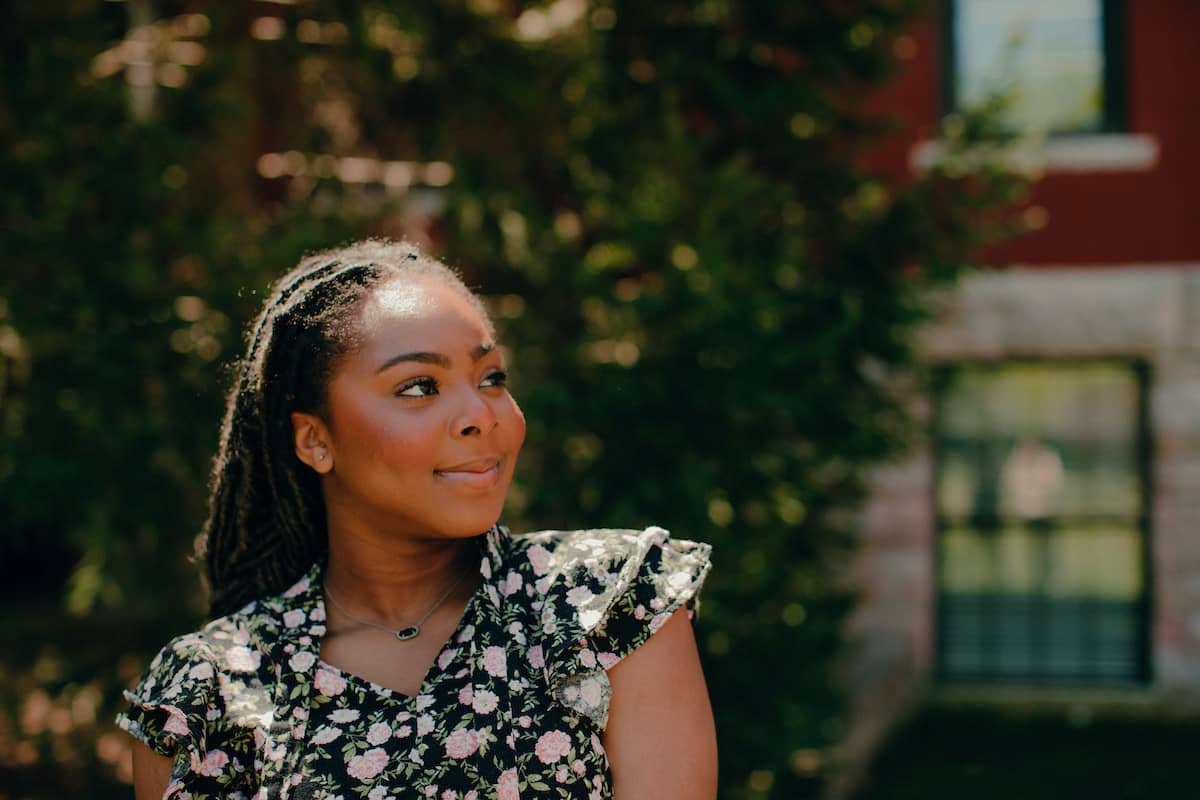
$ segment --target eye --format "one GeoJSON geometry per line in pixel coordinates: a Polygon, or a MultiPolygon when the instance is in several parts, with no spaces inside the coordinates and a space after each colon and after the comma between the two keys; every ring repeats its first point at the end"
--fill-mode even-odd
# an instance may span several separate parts
{"type": "Polygon", "coordinates": [[[437,383],[433,378],[425,377],[420,377],[406,382],[395,392],[396,396],[413,397],[427,397],[437,394],[437,383]]]}
{"type": "Polygon", "coordinates": [[[488,375],[480,385],[486,388],[497,387],[504,387],[507,385],[508,377],[507,373],[498,369],[488,375]]]}

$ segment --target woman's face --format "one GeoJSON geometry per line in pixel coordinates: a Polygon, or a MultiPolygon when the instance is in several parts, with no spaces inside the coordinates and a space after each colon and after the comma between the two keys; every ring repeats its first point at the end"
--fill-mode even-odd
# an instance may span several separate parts
{"type": "Polygon", "coordinates": [[[324,457],[314,464],[321,473],[331,523],[354,519],[376,530],[422,538],[457,538],[476,535],[490,528],[499,518],[526,430],[523,415],[506,388],[501,356],[477,310],[454,289],[434,279],[421,278],[380,286],[363,303],[359,317],[359,346],[338,363],[328,388],[327,414],[324,422],[324,457]]]}

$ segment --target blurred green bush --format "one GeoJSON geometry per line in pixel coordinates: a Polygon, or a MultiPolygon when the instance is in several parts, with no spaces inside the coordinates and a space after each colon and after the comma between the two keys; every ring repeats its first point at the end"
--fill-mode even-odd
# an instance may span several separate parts
{"type": "Polygon", "coordinates": [[[825,776],[819,753],[841,735],[843,701],[834,666],[847,598],[829,574],[848,544],[866,467],[901,450],[912,434],[901,378],[916,374],[910,336],[926,315],[922,292],[953,277],[979,243],[1008,228],[1002,212],[1022,184],[994,169],[935,170],[908,183],[892,182],[865,166],[892,123],[871,112],[868,97],[898,69],[895,41],[926,9],[915,0],[783,3],[767,0],[381,3],[220,4],[79,0],[64,8],[22,1],[0,28],[0,244],[0,520],[0,583],[5,619],[36,619],[2,656],[0,719],[0,796],[56,796],[120,779],[121,752],[106,725],[119,693],[165,636],[196,624],[204,603],[187,554],[204,512],[207,470],[240,330],[270,279],[306,251],[370,233],[423,236],[488,296],[512,356],[513,388],[529,419],[529,439],[507,518],[513,528],[664,525],[679,535],[713,542],[716,562],[698,630],[721,733],[723,798],[808,797],[825,776]]]}

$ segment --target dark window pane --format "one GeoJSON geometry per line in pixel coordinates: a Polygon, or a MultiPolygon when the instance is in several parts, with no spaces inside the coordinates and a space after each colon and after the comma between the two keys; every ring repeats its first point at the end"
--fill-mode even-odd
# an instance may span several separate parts
{"type": "Polygon", "coordinates": [[[1142,394],[1139,372],[1129,364],[1039,364],[957,368],[946,373],[937,396],[936,437],[936,498],[939,527],[939,656],[942,675],[948,679],[1108,683],[1137,680],[1144,676],[1144,615],[1147,569],[1144,544],[1145,476],[1140,468],[1145,435],[1140,425],[1142,394]]]}

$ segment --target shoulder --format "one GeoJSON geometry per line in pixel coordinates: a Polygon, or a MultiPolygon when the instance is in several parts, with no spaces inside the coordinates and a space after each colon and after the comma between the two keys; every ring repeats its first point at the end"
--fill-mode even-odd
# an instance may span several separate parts
{"type": "Polygon", "coordinates": [[[656,525],[641,529],[611,529],[547,530],[511,535],[505,561],[510,569],[532,572],[534,576],[554,581],[559,578],[578,579],[588,574],[607,578],[612,570],[635,569],[649,557],[657,555],[673,562],[681,560],[708,562],[711,547],[707,544],[671,537],[667,530],[656,525]]]}
{"type": "Polygon", "coordinates": [[[178,685],[200,682],[217,682],[219,675],[229,673],[245,673],[257,671],[261,665],[265,648],[260,635],[263,622],[273,616],[265,613],[256,602],[235,613],[212,620],[197,630],[177,636],[167,642],[152,660],[146,672],[146,678],[160,683],[165,680],[178,685]]]}
{"type": "MultiPolygon", "coordinates": [[[[235,612],[213,619],[194,631],[175,637],[166,644],[151,663],[147,673],[162,672],[168,665],[183,666],[202,664],[210,664],[215,673],[234,675],[257,672],[278,647],[284,634],[304,623],[313,624],[308,618],[311,611],[315,567],[286,591],[250,602],[235,612]]],[[[202,667],[196,674],[206,673],[202,667]]]]}
{"type": "Polygon", "coordinates": [[[652,616],[684,606],[694,609],[701,586],[711,567],[709,544],[671,537],[662,527],[653,526],[642,529],[597,529],[541,531],[511,536],[505,567],[520,576],[535,604],[547,632],[555,628],[567,636],[578,636],[602,627],[615,608],[627,605],[641,615],[652,616]]]}

